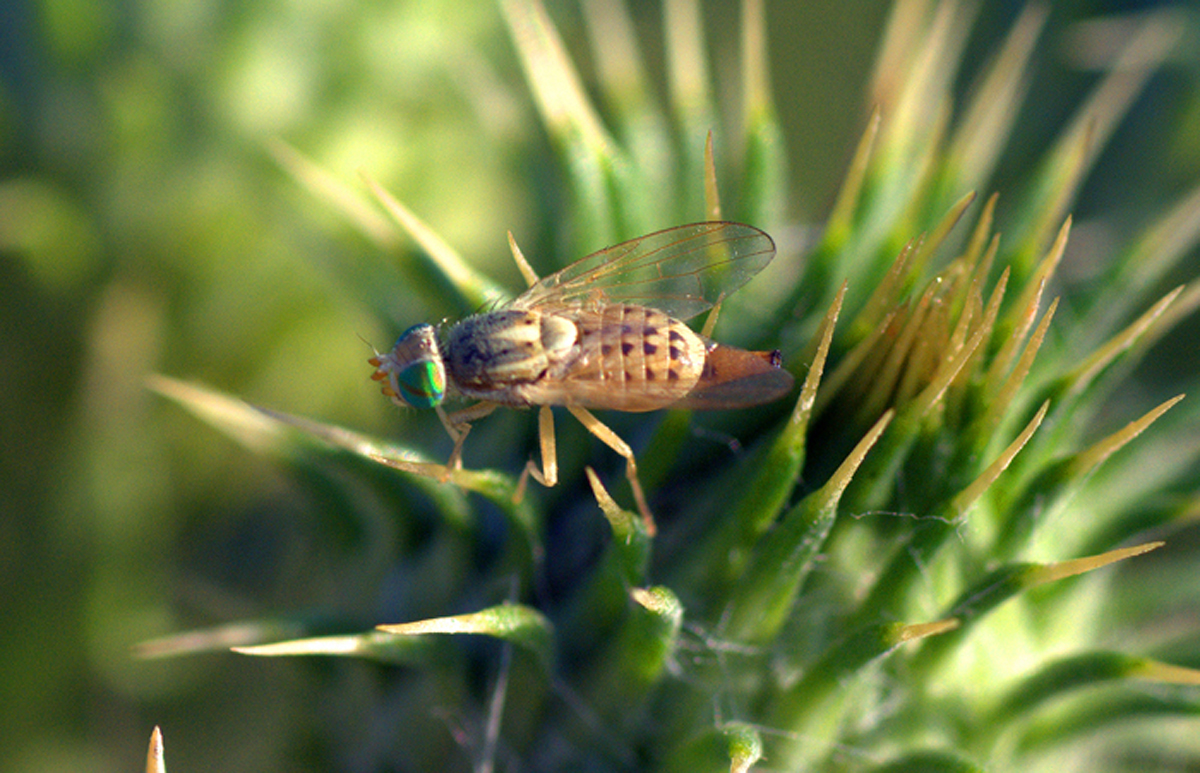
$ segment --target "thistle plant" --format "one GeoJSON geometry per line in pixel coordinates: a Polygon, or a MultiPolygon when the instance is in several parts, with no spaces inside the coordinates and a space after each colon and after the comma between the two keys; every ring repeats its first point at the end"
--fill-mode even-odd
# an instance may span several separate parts
{"type": "MultiPolygon", "coordinates": [[[[775,233],[780,254],[760,278],[722,304],[716,337],[747,348],[780,350],[799,387],[786,400],[742,412],[605,417],[632,446],[659,531],[652,535],[637,513],[617,455],[560,421],[558,487],[519,491],[520,472],[538,447],[532,414],[492,415],[470,431],[461,469],[444,464],[450,448],[424,416],[398,412],[369,432],[298,417],[162,375],[152,388],[293,473],[321,496],[342,550],[357,557],[353,588],[378,597],[339,609],[275,616],[145,643],[142,653],[161,657],[229,646],[246,655],[379,663],[379,670],[335,671],[329,681],[371,679],[374,705],[324,718],[327,737],[356,737],[352,751],[330,753],[348,767],[436,770],[1111,770],[1195,767],[1200,682],[1193,629],[1165,633],[1156,620],[1195,595],[1181,573],[1142,557],[1196,513],[1195,440],[1185,435],[1191,410],[1176,397],[1121,419],[1109,412],[1141,356],[1200,303],[1196,287],[1162,288],[1197,248],[1200,188],[1113,245],[1086,284],[1063,285],[1058,275],[1073,246],[1072,210],[1099,154],[1147,79],[1178,45],[1182,27],[1169,13],[1131,23],[1106,75],[1028,175],[991,190],[1030,81],[1047,9],[1029,5],[962,100],[955,96],[973,4],[899,2],[891,14],[866,102],[872,107],[826,222],[810,236],[788,225],[791,166],[769,86],[763,3],[742,3],[740,107],[729,115],[713,92],[696,3],[664,4],[668,111],[656,108],[628,20],[618,4],[585,3],[600,110],[546,11],[536,0],[502,0],[503,14],[568,189],[570,218],[550,232],[548,255],[525,249],[543,275],[593,250],[674,224],[727,218],[775,233]],[[371,722],[371,742],[352,731],[371,722]]],[[[345,180],[307,160],[302,148],[279,142],[271,152],[293,177],[385,245],[379,266],[339,272],[346,288],[372,309],[388,342],[411,324],[464,315],[512,297],[374,179],[345,180]]]]}

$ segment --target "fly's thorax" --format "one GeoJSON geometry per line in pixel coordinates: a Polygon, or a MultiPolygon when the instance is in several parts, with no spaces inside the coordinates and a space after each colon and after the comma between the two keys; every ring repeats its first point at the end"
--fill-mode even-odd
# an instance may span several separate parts
{"type": "Polygon", "coordinates": [[[427,408],[439,405],[444,399],[447,387],[445,370],[434,328],[426,323],[410,327],[402,334],[390,352],[371,358],[369,362],[377,367],[371,379],[384,382],[383,392],[397,402],[419,408],[427,408]]]}
{"type": "Polygon", "coordinates": [[[519,386],[537,382],[545,378],[552,365],[576,349],[579,332],[574,322],[564,317],[531,310],[508,309],[476,315],[457,323],[446,332],[443,341],[446,367],[454,387],[469,396],[510,404],[528,404],[511,390],[519,386]]]}

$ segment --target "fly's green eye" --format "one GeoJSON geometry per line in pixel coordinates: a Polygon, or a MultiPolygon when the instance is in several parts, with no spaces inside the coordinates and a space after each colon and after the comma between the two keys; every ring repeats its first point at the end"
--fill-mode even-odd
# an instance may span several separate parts
{"type": "Polygon", "coordinates": [[[446,387],[445,373],[441,363],[436,361],[423,361],[410,364],[396,375],[396,385],[403,401],[416,408],[429,408],[440,404],[444,399],[446,387]]]}

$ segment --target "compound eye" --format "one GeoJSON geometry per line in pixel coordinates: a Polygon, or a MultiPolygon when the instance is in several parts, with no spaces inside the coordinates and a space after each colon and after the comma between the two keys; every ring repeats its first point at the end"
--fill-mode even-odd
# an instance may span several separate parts
{"type": "Polygon", "coordinates": [[[423,361],[410,364],[396,375],[396,385],[402,399],[414,408],[429,408],[439,405],[444,399],[446,387],[445,372],[440,362],[432,361],[423,361]]]}

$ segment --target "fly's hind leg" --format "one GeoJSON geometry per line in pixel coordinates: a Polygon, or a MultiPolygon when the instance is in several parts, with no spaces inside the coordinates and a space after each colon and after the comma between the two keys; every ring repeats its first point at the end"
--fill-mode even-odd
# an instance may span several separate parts
{"type": "Polygon", "coordinates": [[[518,503],[522,500],[525,490],[528,478],[532,476],[537,482],[546,487],[554,487],[557,483],[557,467],[556,444],[554,430],[553,415],[550,406],[541,406],[538,413],[539,439],[542,467],[540,471],[533,460],[529,459],[520,477],[514,497],[514,501],[518,503]]]}
{"type": "Polygon", "coordinates": [[[446,471],[442,478],[442,483],[447,481],[451,472],[462,468],[461,456],[463,444],[471,426],[471,422],[487,416],[498,407],[498,403],[481,402],[447,415],[441,405],[435,406],[437,414],[447,432],[454,442],[454,447],[446,466],[446,471]]]}
{"type": "Polygon", "coordinates": [[[567,405],[568,409],[583,425],[592,434],[626,460],[626,474],[632,489],[636,504],[641,515],[648,533],[652,536],[656,533],[655,522],[649,509],[637,475],[636,462],[631,448],[612,430],[597,419],[594,415],[584,408],[567,405]]]}

